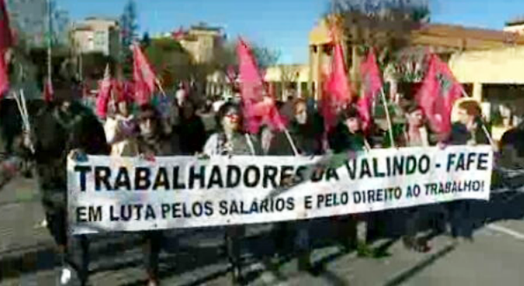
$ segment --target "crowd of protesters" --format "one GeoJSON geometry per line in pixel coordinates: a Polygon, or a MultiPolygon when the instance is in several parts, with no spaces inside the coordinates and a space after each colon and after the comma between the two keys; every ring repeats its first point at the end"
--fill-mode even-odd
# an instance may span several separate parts
{"type": "MultiPolygon", "coordinates": [[[[382,130],[376,125],[364,132],[362,119],[356,106],[347,105],[339,113],[338,124],[327,132],[316,102],[292,96],[277,105],[288,123],[289,137],[264,125],[258,134],[246,133],[240,97],[232,96],[204,100],[193,91],[182,86],[173,94],[156,95],[152,103],[139,106],[121,91],[113,89],[105,118],[97,117],[94,111],[80,103],[80,98],[65,84],[55,84],[55,101],[40,109],[32,119],[34,131],[8,141],[8,151],[35,162],[35,170],[39,181],[47,226],[55,241],[64,264],[75,270],[82,282],[87,283],[89,262],[89,240],[87,236],[69,237],[67,233],[67,199],[66,160],[68,156],[76,160],[84,160],[87,154],[140,157],[145,160],[151,160],[156,156],[186,155],[203,157],[220,155],[279,156],[312,156],[333,153],[354,156],[372,149],[393,146],[382,139],[388,130],[382,130]],[[79,245],[73,252],[81,254],[78,263],[69,252],[72,244],[79,245]],[[28,151],[30,144],[36,148],[33,152],[28,151]]],[[[437,146],[489,144],[489,135],[484,131],[480,105],[472,100],[459,103],[459,120],[453,124],[451,134],[439,134],[433,131],[420,106],[414,100],[401,103],[405,124],[393,135],[395,147],[437,146]]],[[[473,227],[469,218],[469,204],[466,200],[443,204],[438,215],[427,216],[424,205],[403,210],[406,214],[403,241],[407,249],[419,252],[427,252],[432,248],[427,236],[423,236],[420,227],[423,221],[433,221],[433,232],[444,233],[446,221],[450,224],[452,237],[471,239],[473,227]]],[[[342,252],[357,250],[360,255],[369,255],[374,250],[368,245],[381,234],[386,215],[380,212],[352,215],[343,215],[327,221],[336,225],[337,236],[342,252]],[[358,234],[358,224],[366,224],[364,238],[358,234]]],[[[276,252],[267,255],[273,259],[290,248],[297,257],[300,270],[310,271],[314,269],[311,259],[311,224],[308,220],[276,223],[268,240],[275,245],[276,252]],[[294,242],[292,246],[284,245],[288,239],[294,242]]],[[[232,268],[234,283],[243,283],[243,267],[241,242],[249,226],[235,225],[224,228],[226,253],[232,268]]],[[[144,231],[144,265],[150,285],[158,285],[159,255],[165,238],[163,230],[144,231]]],[[[2,171],[9,170],[8,164],[4,164],[2,171]]]]}

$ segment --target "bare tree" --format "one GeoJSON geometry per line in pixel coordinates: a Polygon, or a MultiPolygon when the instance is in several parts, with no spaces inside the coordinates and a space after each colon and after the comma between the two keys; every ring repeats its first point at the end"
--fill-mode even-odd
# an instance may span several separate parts
{"type": "MultiPolygon", "coordinates": [[[[351,51],[347,51],[351,54],[351,66],[357,67],[360,59],[370,48],[374,48],[377,53],[377,59],[381,68],[386,69],[391,62],[396,62],[399,51],[409,46],[411,38],[411,32],[419,28],[430,21],[430,17],[429,0],[331,0],[328,10],[328,14],[333,16],[330,19],[343,30],[343,34],[346,36],[345,40],[350,43],[351,51]]],[[[354,80],[357,81],[356,74],[353,74],[354,80]]],[[[353,70],[357,72],[358,68],[353,70]]]]}

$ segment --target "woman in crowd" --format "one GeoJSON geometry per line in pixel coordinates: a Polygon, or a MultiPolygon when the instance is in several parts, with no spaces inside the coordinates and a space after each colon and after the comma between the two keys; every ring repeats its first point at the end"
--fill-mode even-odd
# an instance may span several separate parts
{"type": "MultiPolygon", "coordinates": [[[[362,123],[358,109],[352,106],[350,106],[340,112],[340,122],[329,134],[329,145],[331,150],[336,154],[345,154],[350,153],[354,154],[360,152],[366,152],[370,150],[372,145],[370,137],[366,136],[362,128],[362,123]]],[[[345,215],[338,218],[338,238],[345,251],[356,248],[360,255],[366,255],[370,252],[365,241],[359,241],[357,230],[357,215],[345,215]]],[[[372,220],[371,215],[367,215],[366,219],[368,222],[366,225],[368,229],[367,233],[371,233],[370,227],[372,220]]]]}
{"type": "MultiPolygon", "coordinates": [[[[217,126],[220,128],[218,132],[210,136],[204,147],[204,154],[209,156],[255,155],[263,154],[256,139],[243,131],[243,120],[241,111],[239,106],[233,103],[225,103],[219,110],[217,114],[217,126]]],[[[244,225],[226,226],[226,244],[228,259],[232,265],[233,273],[233,283],[243,283],[241,256],[240,241],[245,232],[244,225]]]]}
{"type": "MultiPolygon", "coordinates": [[[[451,134],[448,141],[449,145],[462,145],[473,146],[490,144],[490,137],[482,119],[482,111],[480,105],[474,101],[464,101],[458,104],[458,122],[455,122],[452,126],[451,134]]],[[[470,208],[472,204],[466,200],[452,201],[449,204],[451,219],[451,233],[454,238],[463,238],[471,240],[473,228],[470,208]]]]}
{"type": "MultiPolygon", "coordinates": [[[[397,147],[427,147],[437,145],[442,139],[442,135],[432,132],[424,113],[420,106],[414,102],[406,102],[403,107],[403,109],[407,124],[402,133],[397,136],[396,141],[397,147]]],[[[430,248],[428,237],[417,237],[417,233],[419,232],[421,223],[428,220],[427,209],[426,207],[412,207],[407,209],[406,208],[407,215],[405,225],[405,234],[403,238],[403,241],[406,248],[419,252],[428,252],[430,248]]],[[[435,226],[439,226],[438,222],[435,226]]]]}
{"type": "MultiPolygon", "coordinates": [[[[158,112],[152,105],[147,104],[140,107],[138,118],[139,133],[138,140],[138,151],[142,158],[150,159],[156,156],[174,156],[180,154],[179,144],[173,144],[174,140],[169,137],[174,135],[167,135],[163,132],[161,118],[158,112]]],[[[145,261],[148,278],[148,285],[158,285],[158,271],[159,255],[164,236],[162,231],[155,230],[145,231],[145,261]]]]}
{"type": "MultiPolygon", "coordinates": [[[[290,137],[289,139],[283,132],[273,134],[268,140],[271,141],[267,144],[267,154],[271,156],[291,156],[295,155],[310,156],[321,155],[323,152],[322,146],[323,122],[318,114],[307,110],[306,100],[298,99],[293,102],[292,116],[290,121],[288,130],[290,137]],[[290,141],[291,139],[297,150],[298,154],[295,154],[290,141]]],[[[291,240],[288,238],[294,238],[294,249],[298,256],[298,265],[300,270],[305,271],[310,271],[312,267],[310,259],[310,252],[309,229],[310,221],[294,221],[277,223],[274,240],[277,245],[277,254],[284,252],[287,247],[286,243],[291,240]]]]}
{"type": "Polygon", "coordinates": [[[121,93],[116,93],[116,99],[112,105],[115,112],[108,117],[105,123],[104,128],[106,135],[107,142],[111,147],[111,156],[136,156],[138,153],[138,147],[136,141],[136,134],[137,128],[135,116],[130,111],[130,106],[132,103],[132,99],[126,97],[121,93]]]}

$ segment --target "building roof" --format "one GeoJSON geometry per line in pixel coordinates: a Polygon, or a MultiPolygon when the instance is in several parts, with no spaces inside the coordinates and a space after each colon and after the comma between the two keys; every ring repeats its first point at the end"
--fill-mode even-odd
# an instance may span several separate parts
{"type": "Polygon", "coordinates": [[[483,40],[487,41],[506,42],[510,40],[514,40],[517,44],[524,44],[524,36],[519,36],[513,33],[500,30],[485,29],[479,28],[470,27],[466,27],[458,25],[438,24],[429,24],[422,27],[418,30],[415,30],[414,33],[430,34],[437,36],[446,37],[465,38],[483,40]]]}
{"type": "Polygon", "coordinates": [[[90,16],[83,19],[86,21],[101,21],[114,22],[118,23],[120,21],[117,18],[105,16],[90,16]]]}
{"type": "Polygon", "coordinates": [[[192,30],[210,31],[215,32],[221,32],[223,28],[217,27],[207,26],[209,25],[205,24],[200,23],[202,24],[193,25],[189,28],[192,30]]]}
{"type": "Polygon", "coordinates": [[[506,26],[512,26],[523,25],[524,23],[524,16],[520,16],[520,17],[515,18],[506,22],[506,26]]]}
{"type": "MultiPolygon", "coordinates": [[[[470,49],[477,50],[501,47],[512,45],[524,45],[524,35],[519,35],[515,33],[499,30],[486,29],[445,24],[432,23],[423,25],[411,31],[411,40],[412,44],[445,47],[459,49],[470,49]]],[[[310,44],[319,45],[326,44],[332,41],[329,36],[329,29],[325,20],[322,20],[310,33],[310,44]]]]}

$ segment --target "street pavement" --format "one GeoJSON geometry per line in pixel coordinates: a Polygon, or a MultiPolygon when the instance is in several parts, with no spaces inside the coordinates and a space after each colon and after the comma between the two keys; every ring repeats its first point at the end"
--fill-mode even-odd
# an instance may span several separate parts
{"type": "MultiPolygon", "coordinates": [[[[446,233],[433,239],[431,253],[421,254],[406,250],[398,239],[399,230],[395,230],[402,222],[402,211],[392,212],[387,221],[390,236],[374,242],[374,247],[384,249],[383,255],[379,258],[360,258],[354,253],[342,253],[331,238],[335,224],[333,220],[319,220],[312,223],[313,233],[318,236],[313,258],[318,270],[313,273],[298,272],[294,257],[283,259],[278,267],[271,267],[261,258],[264,254],[271,253],[273,246],[269,237],[272,225],[251,226],[244,247],[247,275],[250,285],[464,285],[524,285],[524,192],[524,187],[515,192],[497,190],[490,202],[473,202],[473,212],[476,218],[477,226],[472,242],[466,241],[454,242],[446,233]]],[[[43,216],[34,180],[18,178],[0,190],[0,285],[57,285],[57,277],[60,269],[53,252],[53,242],[46,229],[39,226],[43,216]]],[[[231,279],[223,249],[223,232],[221,228],[169,231],[165,252],[161,257],[161,275],[163,285],[231,285],[231,279]]],[[[95,285],[145,285],[145,274],[142,268],[142,253],[139,234],[126,233],[92,236],[90,274],[90,284],[95,285]]]]}

